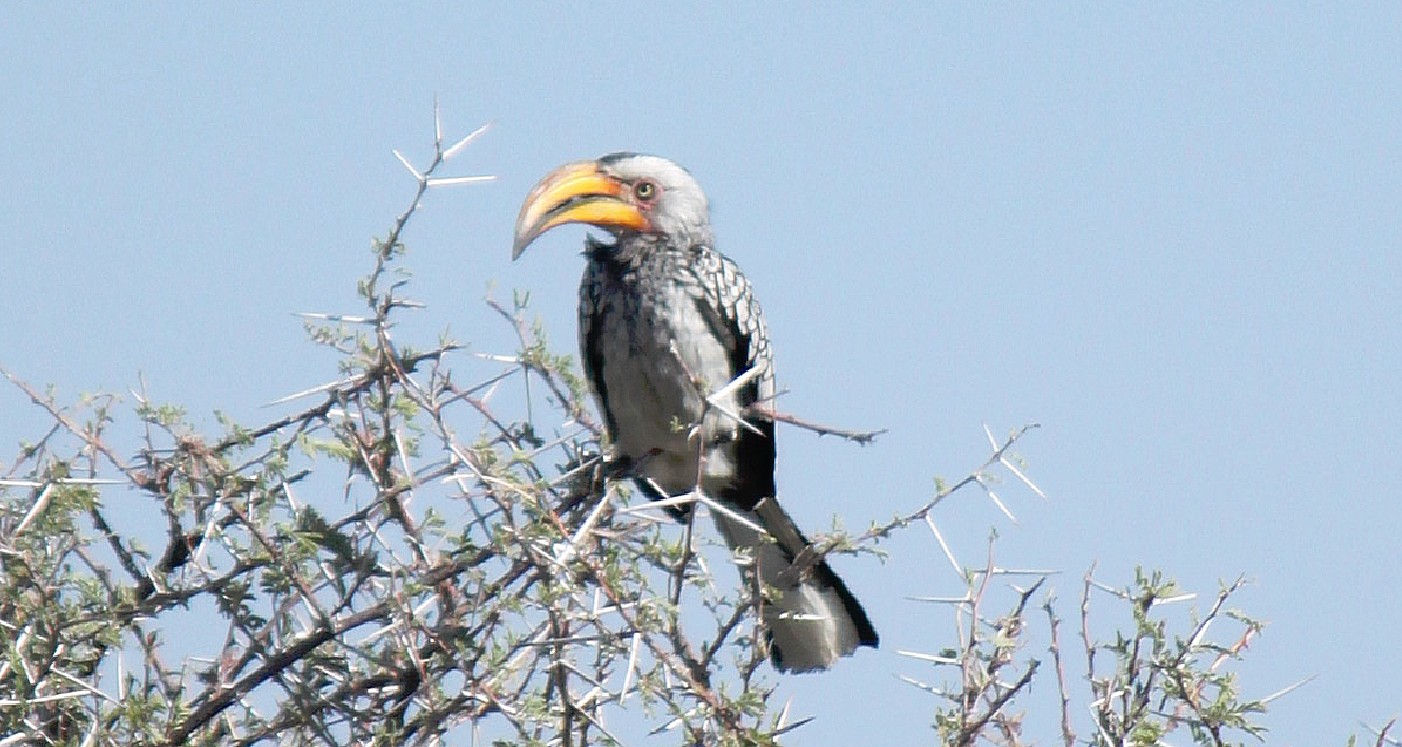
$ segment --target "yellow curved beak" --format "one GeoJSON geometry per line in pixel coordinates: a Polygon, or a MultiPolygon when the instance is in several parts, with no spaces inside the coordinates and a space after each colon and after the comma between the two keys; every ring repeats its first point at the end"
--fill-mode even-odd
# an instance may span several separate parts
{"type": "Polygon", "coordinates": [[[512,256],[513,260],[519,257],[531,242],[552,228],[571,223],[584,223],[607,229],[647,230],[650,224],[646,216],[628,200],[628,185],[601,172],[594,161],[569,163],[547,175],[529,193],[516,221],[512,256]]]}

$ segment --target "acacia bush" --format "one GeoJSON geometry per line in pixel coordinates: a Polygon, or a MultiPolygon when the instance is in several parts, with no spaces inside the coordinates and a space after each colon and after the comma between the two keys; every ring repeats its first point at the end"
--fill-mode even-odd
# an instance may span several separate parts
{"type": "MultiPolygon", "coordinates": [[[[53,424],[0,465],[0,745],[510,744],[531,745],[623,744],[646,740],[713,745],[771,744],[798,727],[770,702],[773,684],[752,610],[763,589],[714,580],[708,559],[725,556],[632,495],[617,468],[601,459],[601,434],[571,357],[555,353],[521,301],[488,303],[517,336],[517,350],[487,359],[500,369],[478,381],[454,379],[464,348],[448,338],[417,346],[395,338],[396,319],[423,309],[409,297],[401,235],[429,188],[468,180],[434,176],[476,133],[447,148],[440,138],[407,209],[374,248],[357,315],[318,315],[307,322],[312,341],[339,354],[338,378],[283,401],[287,414],[254,427],[222,420],[220,433],[201,433],[181,407],[159,405],[139,391],[131,404],[103,394],[65,403],[5,372],[53,424]],[[118,418],[136,419],[144,433],[135,443],[112,434],[118,418]]],[[[911,683],[933,693],[931,737],[940,744],[1026,744],[1019,698],[1035,678],[1048,678],[1062,695],[1058,730],[1066,745],[1159,744],[1176,732],[1199,744],[1218,745],[1261,733],[1254,719],[1266,703],[1241,700],[1227,668],[1261,626],[1224,606],[1239,584],[1227,585],[1202,616],[1177,634],[1158,612],[1181,596],[1168,580],[1146,573],[1122,589],[1084,580],[1076,657],[1071,655],[1046,575],[1029,578],[998,569],[989,561],[969,570],[954,562],[968,593],[947,603],[960,627],[955,640],[928,642],[935,654],[911,654],[911,683]],[[1097,639],[1089,621],[1091,594],[1105,592],[1132,615],[1123,633],[1097,639]],[[1224,643],[1215,643],[1208,626],[1230,615],[1236,626],[1224,643]],[[1077,737],[1073,714],[1088,707],[1094,726],[1077,737]]],[[[990,459],[967,477],[910,501],[911,510],[862,532],[817,538],[827,552],[870,552],[890,533],[928,524],[943,501],[959,492],[990,495],[998,475],[1035,491],[1010,451],[1027,428],[990,441],[990,459]]]]}

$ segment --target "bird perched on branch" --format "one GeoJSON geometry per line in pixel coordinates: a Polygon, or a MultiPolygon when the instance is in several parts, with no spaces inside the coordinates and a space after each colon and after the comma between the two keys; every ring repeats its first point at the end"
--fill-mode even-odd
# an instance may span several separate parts
{"type": "Polygon", "coordinates": [[[862,645],[877,647],[878,636],[860,604],[776,501],[774,422],[751,406],[768,404],[775,394],[770,345],[760,308],[738,266],[714,249],[707,199],[690,173],[666,158],[618,152],[595,160],[568,164],[547,175],[528,195],[516,222],[513,260],[544,232],[561,225],[581,222],[610,232],[612,243],[589,237],[584,245],[587,264],[580,289],[579,330],[583,366],[606,422],[615,458],[628,466],[644,493],[654,499],[685,495],[698,488],[725,509],[712,512],[728,546],[752,557],[763,583],[773,591],[760,607],[773,662],[780,671],[824,670],[862,645]]]}

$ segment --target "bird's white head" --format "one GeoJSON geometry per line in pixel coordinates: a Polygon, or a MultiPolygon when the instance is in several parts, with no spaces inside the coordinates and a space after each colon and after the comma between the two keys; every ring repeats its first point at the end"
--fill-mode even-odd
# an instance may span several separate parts
{"type": "Polygon", "coordinates": [[[533,240],[554,227],[572,223],[582,223],[608,230],[620,242],[662,240],[674,246],[709,245],[712,240],[707,199],[692,175],[682,167],[662,157],[629,153],[613,153],[594,160],[567,164],[550,173],[533,188],[522,207],[516,224],[512,258],[519,257],[533,240]]]}

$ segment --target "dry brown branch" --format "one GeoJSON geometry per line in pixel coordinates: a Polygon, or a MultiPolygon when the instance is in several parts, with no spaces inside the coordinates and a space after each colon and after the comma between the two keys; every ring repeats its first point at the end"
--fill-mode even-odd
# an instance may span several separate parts
{"type": "MultiPolygon", "coordinates": [[[[644,507],[627,502],[642,463],[608,462],[584,384],[566,356],[555,355],[520,299],[511,307],[487,298],[483,317],[511,325],[516,351],[459,355],[464,345],[444,339],[415,348],[400,320],[426,307],[408,296],[402,239],[430,188],[481,181],[437,172],[485,129],[446,145],[435,113],[434,153],[425,169],[394,153],[417,181],[411,200],[376,247],[353,313],[301,313],[314,342],[338,353],[340,366],[272,406],[292,409],[249,427],[226,422],[212,435],[192,425],[181,408],[156,404],[143,384],[132,392],[141,431],[134,448],[109,432],[117,399],[97,396],[68,407],[1,367],[0,373],[53,420],[39,439],[21,447],[0,485],[0,745],[356,744],[397,745],[503,742],[587,747],[675,732],[685,744],[765,745],[821,727],[826,716],[789,723],[788,705],[775,705],[756,608],[766,592],[753,572],[738,590],[712,580],[707,548],[693,545],[693,528],[661,519],[663,507],[695,517],[697,504],[745,523],[751,520],[698,490],[644,507]],[[162,636],[183,626],[197,631],[174,645],[162,636]]],[[[1028,651],[1027,607],[1050,573],[1001,570],[990,551],[980,570],[963,569],[933,519],[935,508],[952,494],[975,483],[1010,518],[1008,503],[994,491],[995,477],[1007,476],[1044,498],[1011,451],[1033,423],[996,440],[982,465],[911,510],[853,536],[775,538],[795,554],[790,574],[806,573],[829,552],[868,552],[896,531],[924,521],[967,587],[964,597],[939,599],[959,616],[955,651],[907,655],[958,680],[954,687],[920,684],[941,699],[936,723],[946,744],[1025,744],[1017,704],[1040,670],[1028,651]],[[1016,574],[1041,577],[1004,604],[1016,574]]],[[[1186,726],[1216,745],[1241,725],[1213,709],[1230,687],[1223,672],[1242,656],[1260,628],[1249,622],[1224,645],[1208,640],[1233,618],[1224,605],[1241,583],[1225,587],[1174,656],[1148,659],[1165,641],[1135,638],[1122,652],[1092,641],[1089,594],[1101,586],[1086,574],[1080,621],[1096,722],[1095,744],[1122,744],[1134,723],[1186,726]],[[1095,667],[1112,654],[1123,676],[1097,676],[1095,667]]],[[[833,428],[778,411],[767,402],[727,416],[766,419],[865,444],[884,432],[833,428]]],[[[1058,621],[1049,595],[1045,603],[1060,697],[1060,730],[1066,747],[1076,743],[1058,621]]],[[[1151,583],[1152,590],[1109,590],[1144,616],[1181,597],[1151,583]]],[[[706,398],[715,407],[759,373],[749,371],[706,398]]]]}
{"type": "Polygon", "coordinates": [[[779,411],[769,404],[758,403],[747,408],[747,412],[774,421],[796,426],[813,432],[820,436],[830,435],[865,446],[874,442],[877,437],[888,432],[888,429],[871,430],[867,431],[847,429],[824,425],[809,421],[792,414],[779,411]]]}

